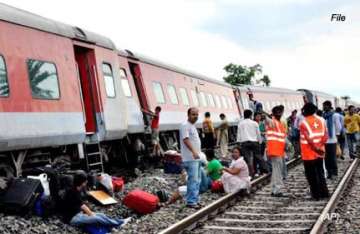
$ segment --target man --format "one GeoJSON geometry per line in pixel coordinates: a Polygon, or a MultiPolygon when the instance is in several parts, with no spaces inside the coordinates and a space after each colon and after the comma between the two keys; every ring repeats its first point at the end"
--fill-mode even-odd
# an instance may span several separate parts
{"type": "Polygon", "coordinates": [[[251,177],[253,177],[255,173],[254,162],[254,156],[258,160],[260,167],[260,173],[267,173],[267,168],[264,160],[261,154],[261,150],[260,145],[261,141],[262,141],[258,123],[251,119],[252,115],[252,110],[244,110],[244,120],[241,120],[238,125],[237,136],[237,140],[240,144],[245,160],[248,165],[251,177]]]}
{"type": "Polygon", "coordinates": [[[249,99],[249,107],[253,112],[254,113],[261,112],[263,111],[263,107],[262,103],[255,100],[253,94],[254,93],[248,93],[249,99]]]}
{"type": "Polygon", "coordinates": [[[305,175],[310,186],[311,195],[313,199],[317,200],[328,197],[329,194],[324,175],[323,163],[323,159],[325,152],[325,145],[328,137],[325,120],[315,114],[317,109],[315,105],[311,103],[304,104],[303,111],[302,111],[305,118],[300,124],[300,134],[301,154],[304,166],[305,171],[305,175]]]}
{"type": "Polygon", "coordinates": [[[332,178],[337,176],[338,172],[337,164],[336,151],[337,140],[337,136],[339,136],[341,132],[341,124],[339,115],[332,110],[332,105],[331,101],[325,101],[323,104],[323,112],[324,110],[323,116],[326,122],[326,125],[328,134],[328,138],[325,147],[325,166],[327,171],[327,175],[328,179],[332,179],[332,178]]]}
{"type": "Polygon", "coordinates": [[[285,165],[284,162],[285,152],[285,148],[286,130],[284,125],[281,121],[283,111],[281,106],[275,106],[272,110],[272,119],[267,118],[266,124],[267,146],[267,154],[271,162],[272,167],[271,188],[272,186],[271,196],[282,197],[281,189],[284,185],[283,180],[283,174],[285,165]]]}
{"type": "Polygon", "coordinates": [[[87,225],[100,225],[110,227],[118,227],[123,225],[130,221],[131,218],[124,219],[116,218],[108,218],[105,214],[97,213],[92,212],[88,206],[83,202],[82,195],[82,191],[84,191],[87,185],[87,174],[78,172],[74,177],[73,182],[73,187],[66,192],[61,206],[62,210],[63,217],[65,222],[69,223],[74,226],[79,227],[83,227],[87,225]]]}
{"type": "Polygon", "coordinates": [[[225,114],[221,113],[219,117],[220,117],[221,121],[220,125],[215,129],[218,131],[217,144],[220,148],[221,157],[225,159],[228,155],[228,142],[229,140],[228,135],[228,131],[229,125],[227,120],[225,114]]]}
{"type": "MultiPolygon", "coordinates": [[[[281,114],[281,119],[280,121],[283,126],[284,126],[285,130],[286,137],[288,134],[288,125],[285,119],[282,119],[283,116],[285,111],[285,106],[283,105],[279,105],[279,107],[281,114]]],[[[286,149],[285,152],[284,156],[282,160],[284,165],[283,164],[282,171],[282,175],[284,180],[286,179],[288,172],[287,173],[286,161],[289,157],[290,156],[286,154],[286,149]]],[[[285,136],[285,150],[287,147],[288,142],[285,136]]]]}
{"type": "Polygon", "coordinates": [[[337,138],[341,151],[341,156],[340,156],[343,161],[344,159],[344,154],[345,142],[346,130],[345,128],[344,117],[345,119],[342,109],[339,107],[338,106],[335,110],[335,112],[339,114],[339,119],[341,124],[341,128],[340,135],[338,135],[338,140],[337,138]]]}
{"type": "Polygon", "coordinates": [[[199,113],[199,109],[192,107],[189,108],[187,113],[188,117],[187,121],[182,124],[180,128],[180,137],[181,153],[183,164],[188,176],[187,183],[187,187],[186,198],[187,206],[191,208],[199,208],[199,193],[201,177],[201,165],[199,160],[199,154],[201,151],[201,143],[199,135],[195,125],[198,119],[199,113]]]}
{"type": "Polygon", "coordinates": [[[348,113],[345,117],[344,121],[347,133],[347,138],[349,150],[349,155],[351,159],[354,159],[356,157],[355,153],[356,141],[357,143],[356,135],[360,130],[360,117],[355,111],[355,107],[352,105],[351,104],[348,108],[348,113]]]}
{"type": "Polygon", "coordinates": [[[159,125],[161,108],[162,107],[158,106],[155,108],[155,112],[149,111],[142,109],[142,112],[148,116],[152,117],[151,118],[151,141],[153,146],[153,150],[152,155],[156,156],[160,156],[161,152],[160,146],[159,131],[159,125]]]}
{"type": "Polygon", "coordinates": [[[215,132],[212,120],[211,121],[211,117],[210,112],[206,112],[202,127],[203,135],[203,147],[206,149],[214,149],[215,141],[215,132]]]}

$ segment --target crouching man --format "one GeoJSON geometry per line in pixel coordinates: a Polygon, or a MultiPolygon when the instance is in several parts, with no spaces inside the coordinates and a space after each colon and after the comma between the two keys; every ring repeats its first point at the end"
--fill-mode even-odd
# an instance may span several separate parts
{"type": "Polygon", "coordinates": [[[115,218],[111,218],[101,213],[95,213],[83,202],[81,193],[86,188],[87,184],[87,178],[86,174],[82,173],[77,173],[74,177],[72,189],[67,190],[62,203],[62,214],[65,222],[69,223],[70,225],[78,227],[82,227],[90,225],[99,225],[109,227],[119,227],[124,225],[131,220],[129,218],[125,219],[115,218]]]}

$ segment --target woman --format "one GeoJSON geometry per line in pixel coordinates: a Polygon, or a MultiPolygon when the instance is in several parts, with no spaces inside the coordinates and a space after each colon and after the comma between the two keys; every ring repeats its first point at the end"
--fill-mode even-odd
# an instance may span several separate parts
{"type": "Polygon", "coordinates": [[[233,160],[229,168],[223,168],[223,174],[221,178],[222,184],[223,182],[224,189],[226,193],[232,193],[242,189],[245,189],[249,190],[250,186],[249,170],[247,165],[243,158],[240,154],[240,149],[239,147],[235,147],[232,151],[232,156],[233,160]]]}

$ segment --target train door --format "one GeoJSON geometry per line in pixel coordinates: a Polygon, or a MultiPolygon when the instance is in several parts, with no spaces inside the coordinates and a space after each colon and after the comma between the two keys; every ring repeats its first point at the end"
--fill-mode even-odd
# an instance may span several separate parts
{"type": "Polygon", "coordinates": [[[91,134],[95,133],[97,129],[96,118],[96,112],[94,92],[96,95],[96,84],[94,81],[95,77],[93,77],[94,74],[91,69],[95,66],[95,57],[94,50],[78,46],[74,46],[75,57],[77,65],[78,73],[82,95],[83,106],[85,114],[85,126],[87,134],[91,134]]]}
{"type": "Polygon", "coordinates": [[[141,108],[145,110],[149,110],[149,106],[148,103],[144,86],[143,78],[141,72],[140,67],[138,64],[129,62],[129,65],[132,76],[134,80],[134,82],[139,99],[140,104],[141,108]]]}

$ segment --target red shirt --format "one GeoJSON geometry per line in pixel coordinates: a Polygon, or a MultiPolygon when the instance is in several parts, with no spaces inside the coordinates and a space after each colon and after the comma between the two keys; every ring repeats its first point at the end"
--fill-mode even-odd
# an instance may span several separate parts
{"type": "Polygon", "coordinates": [[[156,114],[153,118],[151,122],[151,129],[158,129],[159,127],[159,120],[160,114],[158,114],[160,113],[156,114]]]}

